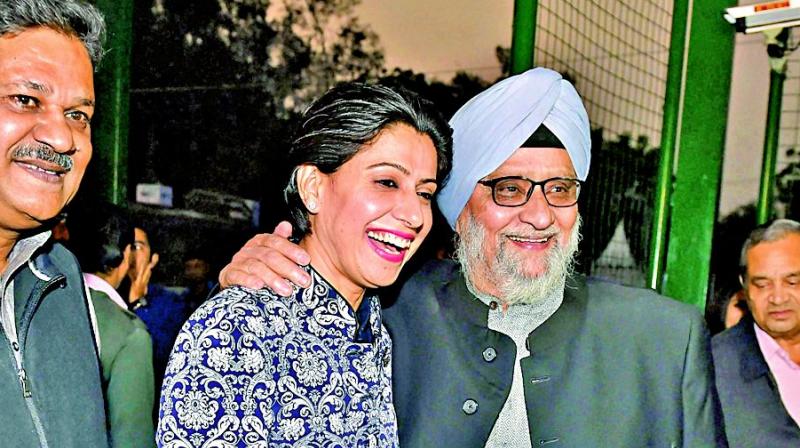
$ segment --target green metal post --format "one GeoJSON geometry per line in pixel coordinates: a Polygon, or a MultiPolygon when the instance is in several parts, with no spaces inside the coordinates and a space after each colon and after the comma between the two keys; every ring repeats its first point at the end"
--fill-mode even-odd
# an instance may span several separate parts
{"type": "Polygon", "coordinates": [[[777,71],[773,69],[770,73],[770,85],[767,120],[761,176],[757,210],[757,224],[763,224],[772,218],[773,204],[773,195],[775,187],[775,169],[778,149],[783,90],[784,82],[786,77],[784,71],[777,71]]]}
{"type": "Polygon", "coordinates": [[[683,77],[683,95],[677,139],[678,153],[667,246],[666,269],[661,290],[667,295],[702,308],[707,297],[713,230],[716,222],[724,145],[733,55],[734,29],[721,18],[722,9],[736,5],[736,0],[688,0],[686,11],[687,31],[688,35],[683,77]]]}
{"type": "Polygon", "coordinates": [[[510,70],[512,75],[521,73],[533,67],[534,40],[537,8],[538,0],[515,0],[511,55],[511,66],[510,70]]]}
{"type": "Polygon", "coordinates": [[[666,88],[663,113],[661,142],[653,221],[651,229],[650,250],[647,277],[649,287],[660,291],[662,284],[662,272],[664,268],[667,239],[667,231],[670,209],[675,156],[681,115],[683,86],[683,67],[687,51],[687,22],[688,0],[675,0],[673,8],[672,26],[666,88]]]}
{"type": "Polygon", "coordinates": [[[116,204],[125,204],[127,200],[127,164],[129,113],[129,99],[133,17],[133,0],[96,0],[95,4],[103,13],[106,19],[108,32],[105,56],[96,74],[95,92],[97,106],[93,123],[93,171],[99,174],[99,187],[103,190],[105,199],[116,204]]]}

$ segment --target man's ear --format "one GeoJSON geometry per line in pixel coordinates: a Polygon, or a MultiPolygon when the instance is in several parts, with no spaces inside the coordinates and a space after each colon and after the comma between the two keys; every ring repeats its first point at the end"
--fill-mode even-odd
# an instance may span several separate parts
{"type": "Polygon", "coordinates": [[[128,265],[129,267],[132,260],[132,244],[127,244],[123,252],[123,259],[122,264],[128,265]]]}
{"type": "Polygon", "coordinates": [[[123,258],[121,262],[117,267],[113,268],[107,270],[106,274],[120,275],[120,280],[126,276],[130,269],[130,265],[132,257],[132,245],[128,243],[122,253],[123,258]]]}
{"type": "Polygon", "coordinates": [[[321,206],[322,188],[324,174],[316,166],[307,164],[296,167],[295,175],[298,192],[306,208],[311,214],[317,214],[321,206]]]}

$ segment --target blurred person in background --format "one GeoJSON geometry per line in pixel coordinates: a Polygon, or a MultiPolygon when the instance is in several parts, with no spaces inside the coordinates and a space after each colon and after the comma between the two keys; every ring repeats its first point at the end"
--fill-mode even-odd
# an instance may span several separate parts
{"type": "Polygon", "coordinates": [[[216,284],[212,271],[212,261],[207,251],[203,248],[192,248],[184,257],[184,268],[182,276],[182,282],[184,287],[186,287],[186,291],[182,298],[189,309],[188,314],[190,314],[209,298],[209,295],[214,288],[216,284]]]}
{"type": "Polygon", "coordinates": [[[746,297],[746,291],[740,290],[730,296],[726,303],[724,305],[722,319],[725,329],[731,328],[739,323],[749,312],[746,297]]]}
{"type": "Polygon", "coordinates": [[[68,241],[70,237],[68,227],[67,229],[66,222],[67,216],[65,212],[59,215],[56,223],[51,230],[52,234],[52,240],[63,243],[68,241]]]}
{"type": "Polygon", "coordinates": [[[193,310],[187,304],[175,288],[168,288],[158,283],[151,283],[151,275],[159,260],[159,254],[153,251],[153,242],[143,223],[137,223],[134,229],[131,263],[126,282],[128,300],[130,308],[145,324],[152,338],[153,352],[153,365],[155,385],[154,396],[157,400],[160,390],[160,386],[171,349],[183,323],[187,320],[193,310]]]}
{"type": "Polygon", "coordinates": [[[716,382],[724,415],[726,435],[732,448],[768,447],[775,448],[800,446],[800,327],[800,223],[792,220],[779,219],[753,230],[743,246],[740,259],[741,273],[740,278],[748,311],[735,326],[715,336],[712,341],[716,382]]]}
{"type": "Polygon", "coordinates": [[[70,244],[82,268],[98,323],[100,357],[108,423],[109,440],[113,447],[146,447],[154,445],[153,409],[154,401],[153,357],[151,340],[144,323],[128,310],[126,300],[116,291],[128,273],[132,257],[132,248],[134,241],[134,228],[123,210],[111,205],[95,206],[83,211],[74,210],[70,215],[68,223],[71,235],[70,244]]]}
{"type": "Polygon", "coordinates": [[[126,289],[127,291],[127,301],[131,306],[139,302],[152,292],[150,282],[152,272],[159,260],[159,254],[153,252],[150,243],[147,232],[139,225],[134,228],[134,239],[131,247],[132,255],[127,275],[126,289]]]}

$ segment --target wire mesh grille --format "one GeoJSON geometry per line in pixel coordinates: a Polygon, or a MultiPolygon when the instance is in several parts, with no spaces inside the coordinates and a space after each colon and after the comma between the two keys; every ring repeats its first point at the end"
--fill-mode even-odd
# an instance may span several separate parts
{"type": "MultiPolygon", "coordinates": [[[[782,100],[778,155],[776,163],[777,183],[776,207],[779,216],[797,220],[800,219],[800,51],[795,51],[788,56],[786,76],[782,100]]],[[[796,45],[800,40],[800,30],[793,29],[792,45],[796,45]]]]}
{"type": "MultiPolygon", "coordinates": [[[[706,313],[712,334],[723,330],[726,308],[729,302],[741,288],[739,259],[742,246],[757,222],[757,196],[759,189],[763,151],[762,139],[756,146],[746,148],[751,152],[746,156],[748,163],[756,165],[754,170],[743,173],[735,171],[723,186],[723,191],[739,192],[752,200],[737,198],[743,204],[729,211],[720,208],[720,215],[715,227],[713,251],[711,261],[711,280],[709,285],[710,301],[707,305],[706,313]]],[[[800,52],[796,51],[787,56],[786,78],[783,87],[776,167],[774,207],[777,216],[800,220],[800,52]]],[[[737,45],[757,45],[759,51],[767,52],[763,39],[760,35],[757,39],[737,40],[737,45]]],[[[756,68],[766,80],[770,69],[765,59],[756,68]]],[[[789,46],[794,47],[800,40],[800,29],[794,28],[789,46]]],[[[753,120],[753,127],[765,129],[768,119],[764,114],[761,119],[753,120]]],[[[748,97],[749,102],[758,101],[758,97],[748,97]]],[[[766,90],[762,101],[768,101],[766,90]]]]}
{"type": "Polygon", "coordinates": [[[584,222],[581,268],[588,273],[610,278],[628,284],[644,286],[652,208],[652,198],[658,157],[656,147],[661,137],[662,113],[666,84],[673,2],[665,0],[539,0],[538,8],[535,56],[536,65],[550,67],[570,77],[583,98],[595,131],[593,137],[593,163],[586,203],[581,210],[584,222]]]}

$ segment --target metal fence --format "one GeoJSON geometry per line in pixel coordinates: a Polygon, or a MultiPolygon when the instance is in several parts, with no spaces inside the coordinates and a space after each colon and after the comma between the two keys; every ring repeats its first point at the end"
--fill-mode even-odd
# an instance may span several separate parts
{"type": "MultiPolygon", "coordinates": [[[[796,51],[788,57],[787,66],[787,75],[784,86],[782,105],[778,156],[776,166],[777,180],[776,211],[778,216],[794,219],[800,219],[800,52],[796,51]]],[[[793,33],[793,39],[795,46],[800,40],[800,30],[795,29],[793,33]]]]}
{"type": "Polygon", "coordinates": [[[652,211],[652,196],[655,184],[658,146],[661,136],[662,112],[666,88],[669,46],[672,17],[672,2],[664,0],[539,0],[538,5],[535,56],[536,65],[550,67],[572,78],[585,103],[595,131],[593,137],[593,165],[586,202],[581,209],[584,225],[580,268],[589,274],[606,277],[623,283],[644,286],[652,211]]]}

